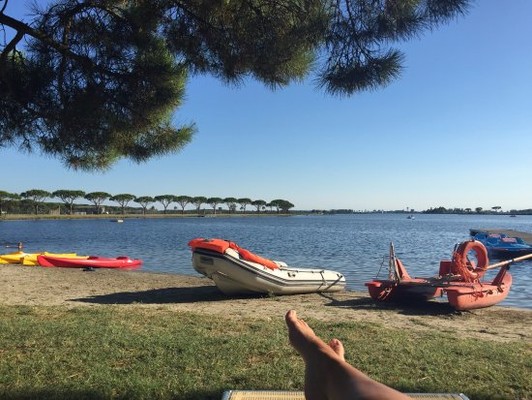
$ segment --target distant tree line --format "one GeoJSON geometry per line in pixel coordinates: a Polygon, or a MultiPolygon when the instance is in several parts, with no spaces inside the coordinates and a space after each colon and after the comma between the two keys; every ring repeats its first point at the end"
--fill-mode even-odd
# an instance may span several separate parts
{"type": "Polygon", "coordinates": [[[87,193],[81,190],[57,190],[53,192],[39,189],[32,189],[18,194],[0,190],[0,213],[23,214],[39,214],[55,212],[62,214],[88,213],[97,214],[103,213],[105,208],[117,210],[123,214],[130,213],[140,213],[144,214],[161,212],[154,205],[161,204],[163,214],[179,210],[180,214],[191,213],[204,214],[209,210],[214,214],[218,212],[239,213],[253,212],[258,213],[264,212],[287,213],[295,206],[290,202],[283,199],[275,199],[268,202],[261,199],[253,200],[249,198],[189,196],[168,194],[153,196],[137,196],[127,193],[112,195],[106,192],[93,192],[87,193]],[[105,201],[116,202],[116,206],[104,206],[105,201]],[[88,201],[90,205],[76,203],[82,199],[88,201]],[[61,203],[49,201],[53,199],[59,199],[61,203]],[[138,207],[133,207],[131,203],[137,203],[138,207]],[[175,204],[174,209],[170,209],[171,204],[175,204]],[[201,207],[204,206],[209,206],[210,210],[201,207]]]}
{"type": "Polygon", "coordinates": [[[417,211],[413,209],[399,210],[364,210],[342,209],[321,210],[315,209],[308,211],[312,214],[355,214],[378,213],[398,213],[411,214],[415,213],[434,214],[509,214],[532,215],[532,209],[521,209],[523,210],[512,209],[508,211],[502,211],[502,207],[498,206],[495,206],[488,210],[484,210],[483,207],[469,208],[446,208],[442,206],[432,208],[434,207],[421,211],[417,211]]]}
{"type": "Polygon", "coordinates": [[[512,209],[508,211],[502,211],[502,206],[494,206],[490,209],[486,211],[483,207],[469,208],[447,208],[440,206],[441,207],[431,208],[423,211],[423,213],[432,214],[496,214],[500,213],[519,214],[531,214],[532,210],[528,209],[524,210],[520,210],[512,209]]]}

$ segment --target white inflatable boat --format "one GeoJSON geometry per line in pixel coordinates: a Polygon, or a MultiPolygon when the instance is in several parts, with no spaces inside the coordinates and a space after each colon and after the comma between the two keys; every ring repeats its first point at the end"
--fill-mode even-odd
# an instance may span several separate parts
{"type": "Polygon", "coordinates": [[[299,268],[291,267],[283,262],[266,259],[238,246],[234,243],[223,239],[212,239],[196,238],[189,242],[192,252],[192,263],[195,270],[213,280],[217,287],[224,293],[229,295],[236,294],[264,293],[277,295],[310,293],[317,292],[334,292],[344,290],[346,284],[345,277],[340,273],[319,268],[299,268]]]}

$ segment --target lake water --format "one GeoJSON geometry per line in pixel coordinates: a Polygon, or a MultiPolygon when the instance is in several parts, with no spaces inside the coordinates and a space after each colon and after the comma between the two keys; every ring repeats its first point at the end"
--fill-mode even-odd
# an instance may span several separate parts
{"type": "MultiPolygon", "coordinates": [[[[394,242],[397,255],[403,262],[412,276],[432,276],[437,273],[440,259],[450,258],[454,245],[469,238],[469,228],[499,228],[532,232],[532,216],[519,216],[513,219],[505,215],[433,215],[417,214],[414,220],[407,219],[405,214],[359,214],[353,215],[296,216],[286,217],[249,217],[127,219],[122,223],[114,223],[107,220],[60,220],[0,221],[0,244],[23,242],[25,252],[73,252],[113,257],[123,255],[143,259],[143,271],[192,275],[200,276],[192,267],[188,241],[197,237],[230,239],[241,246],[266,257],[287,262],[290,266],[307,267],[321,267],[342,272],[346,277],[349,289],[366,291],[364,283],[374,277],[387,256],[390,242],[394,242]]],[[[514,281],[510,294],[501,305],[532,308],[532,261],[525,261],[513,265],[510,270],[514,281]]],[[[381,278],[386,275],[387,263],[382,266],[381,278]]]]}

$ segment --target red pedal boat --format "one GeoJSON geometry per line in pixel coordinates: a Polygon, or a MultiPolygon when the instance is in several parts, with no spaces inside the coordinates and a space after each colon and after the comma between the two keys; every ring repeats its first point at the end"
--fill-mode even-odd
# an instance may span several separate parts
{"type": "Polygon", "coordinates": [[[390,247],[390,259],[388,271],[388,279],[375,279],[366,283],[370,296],[376,301],[424,301],[445,295],[451,307],[457,310],[469,310],[487,307],[497,304],[506,298],[510,290],[512,282],[512,276],[508,271],[510,264],[526,259],[532,258],[532,254],[490,265],[486,248],[481,242],[471,240],[459,244],[454,250],[452,260],[441,260],[438,276],[426,278],[411,278],[403,264],[395,255],[393,242],[390,247]],[[493,280],[489,281],[483,281],[486,270],[501,268],[493,280]],[[474,256],[477,262],[469,260],[474,256]]]}
{"type": "Polygon", "coordinates": [[[142,264],[142,260],[138,259],[134,259],[124,256],[113,258],[109,258],[96,256],[80,257],[73,258],[57,257],[45,255],[37,255],[38,264],[44,267],[54,267],[77,268],[104,268],[127,269],[138,269],[142,264]]]}

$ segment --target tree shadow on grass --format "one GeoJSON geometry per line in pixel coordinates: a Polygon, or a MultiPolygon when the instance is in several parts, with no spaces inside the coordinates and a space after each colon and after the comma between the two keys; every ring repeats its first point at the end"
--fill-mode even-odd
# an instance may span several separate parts
{"type": "MultiPolygon", "coordinates": [[[[32,400],[36,399],[43,400],[59,400],[63,399],[90,400],[102,400],[111,398],[124,399],[138,399],[145,398],[145,393],[128,392],[118,396],[114,395],[112,396],[108,393],[102,393],[101,391],[88,389],[78,389],[55,387],[44,389],[24,389],[0,390],[0,397],[4,400],[32,400]]],[[[193,391],[187,393],[171,394],[165,397],[158,397],[156,398],[172,400],[176,399],[185,400],[219,400],[223,397],[220,391],[208,391],[193,391]]]]}
{"type": "Polygon", "coordinates": [[[189,303],[213,301],[228,301],[237,299],[264,297],[264,295],[244,295],[236,297],[234,296],[228,297],[221,292],[214,286],[199,286],[197,287],[171,288],[163,288],[144,291],[128,292],[122,292],[71,299],[70,301],[101,304],[132,304],[136,303],[143,304],[166,304],[189,303]]]}
{"type": "Polygon", "coordinates": [[[400,314],[416,316],[424,316],[459,315],[463,313],[452,308],[447,302],[431,301],[424,301],[384,302],[376,302],[368,296],[369,297],[345,300],[338,300],[331,296],[325,294],[321,294],[331,301],[327,306],[344,308],[359,309],[379,311],[394,311],[400,314]]]}

